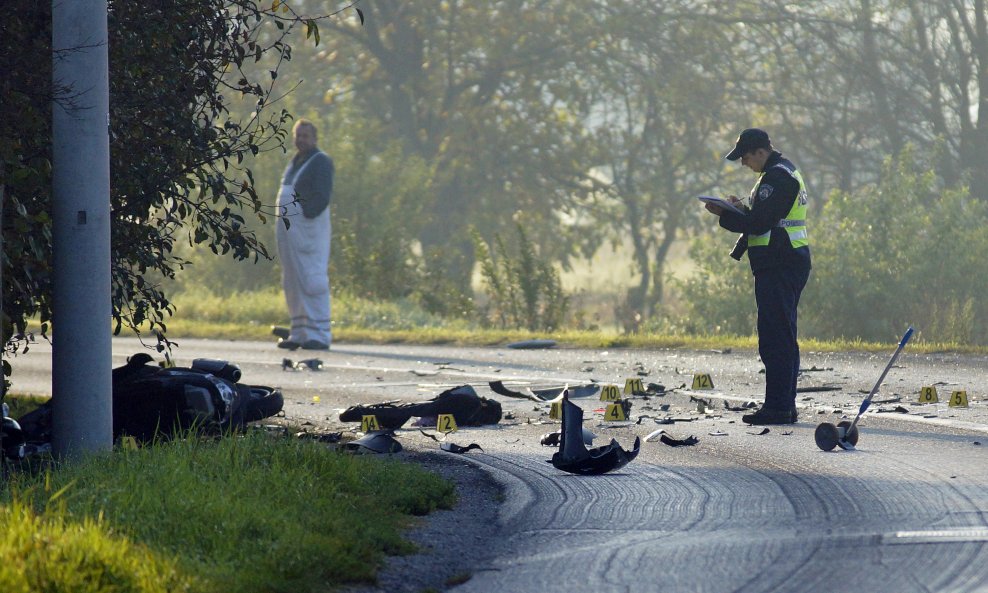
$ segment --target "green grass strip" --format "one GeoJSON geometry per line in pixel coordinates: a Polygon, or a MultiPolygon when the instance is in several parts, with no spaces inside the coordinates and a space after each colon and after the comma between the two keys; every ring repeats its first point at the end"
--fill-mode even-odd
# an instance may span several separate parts
{"type": "Polygon", "coordinates": [[[51,493],[65,490],[58,500],[71,520],[83,523],[102,516],[101,524],[167,557],[173,557],[181,573],[201,579],[201,591],[232,592],[308,592],[346,583],[372,582],[385,554],[412,552],[411,546],[401,538],[401,530],[410,524],[412,516],[451,506],[456,498],[452,485],[409,464],[336,453],[317,443],[256,433],[210,441],[190,439],[92,457],[34,478],[20,476],[9,488],[15,497],[31,501],[41,514],[50,506],[51,493]]]}
{"type": "Polygon", "coordinates": [[[195,578],[180,573],[175,561],[115,533],[99,518],[70,519],[58,506],[39,515],[21,501],[0,506],[0,591],[7,593],[32,593],[40,591],[53,591],[69,593],[100,593],[119,592],[156,593],[196,591],[195,578]]]}
{"type": "MultiPolygon", "coordinates": [[[[345,343],[407,344],[474,346],[503,346],[512,342],[533,339],[554,339],[561,347],[596,348],[619,348],[709,350],[742,349],[753,350],[757,349],[757,336],[713,335],[667,335],[643,333],[638,334],[598,331],[582,331],[532,332],[524,330],[505,330],[447,327],[424,327],[413,329],[383,329],[350,326],[333,328],[334,341],[345,343]]],[[[190,322],[176,318],[168,323],[168,338],[181,342],[182,338],[246,339],[277,341],[270,333],[270,327],[247,324],[190,322]]],[[[895,343],[868,342],[858,339],[844,339],[824,340],[803,338],[799,340],[802,352],[881,352],[894,350],[895,343]]],[[[988,354],[988,347],[953,343],[939,343],[916,340],[909,343],[908,352],[931,353],[944,352],[978,354],[988,354]]]]}

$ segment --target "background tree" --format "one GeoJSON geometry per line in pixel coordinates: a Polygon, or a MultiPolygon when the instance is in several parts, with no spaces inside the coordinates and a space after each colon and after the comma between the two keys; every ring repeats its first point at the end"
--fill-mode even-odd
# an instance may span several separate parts
{"type": "Polygon", "coordinates": [[[596,204],[600,218],[612,232],[612,240],[629,242],[639,283],[628,290],[624,320],[626,329],[634,329],[638,321],[654,314],[663,298],[664,267],[672,246],[699,212],[693,196],[709,193],[721,183],[724,171],[716,156],[736,130],[728,123],[744,116],[726,93],[725,79],[729,71],[720,64],[733,50],[732,39],[718,34],[691,2],[656,3],[643,1],[602,6],[599,12],[600,33],[596,35],[589,69],[591,110],[586,122],[591,129],[596,164],[601,172],[605,198],[596,204]]]}
{"type": "MultiPolygon", "coordinates": [[[[212,252],[240,259],[267,257],[267,249],[244,225],[247,215],[265,219],[275,214],[256,195],[251,172],[242,166],[245,157],[282,143],[289,113],[261,111],[273,93],[276,67],[260,80],[247,76],[242,66],[267,54],[277,55],[276,64],[291,57],[283,38],[299,17],[249,0],[168,1],[151,4],[109,1],[110,89],[112,313],[118,328],[163,327],[170,303],[156,277],[172,277],[185,263],[173,250],[179,242],[206,245],[212,252]],[[229,114],[230,96],[253,98],[254,112],[243,120],[229,114]],[[267,19],[278,26],[261,41],[261,23],[267,19]]],[[[51,83],[50,4],[12,0],[2,42],[3,78],[0,88],[3,117],[0,127],[0,183],[3,187],[3,310],[18,331],[24,332],[28,318],[37,314],[44,324],[51,320],[50,115],[52,101],[71,104],[74,91],[51,83]]]]}
{"type": "Polygon", "coordinates": [[[468,227],[473,224],[488,240],[495,231],[508,229],[515,212],[522,212],[535,240],[558,259],[569,252],[559,244],[562,237],[560,214],[574,191],[586,191],[577,182],[587,167],[581,121],[573,115],[579,112],[577,87],[583,83],[574,68],[592,40],[586,2],[529,2],[518,0],[479,3],[456,0],[440,2],[408,2],[381,0],[365,6],[365,26],[352,18],[325,23],[325,47],[302,59],[313,75],[296,100],[308,105],[331,103],[357,106],[351,112],[378,121],[383,132],[400,141],[405,155],[428,164],[432,172],[431,201],[423,206],[426,223],[418,237],[427,265],[441,269],[463,291],[468,290],[474,259],[468,227]]]}
{"type": "Polygon", "coordinates": [[[744,53],[756,64],[752,75],[736,79],[736,92],[741,98],[764,107],[786,136],[779,135],[806,165],[812,164],[821,187],[849,190],[877,181],[885,156],[897,153],[908,142],[921,147],[943,142],[946,149],[934,165],[945,178],[969,180],[974,195],[984,198],[988,180],[983,156],[988,148],[988,125],[978,117],[988,111],[988,7],[983,0],[926,3],[913,0],[839,0],[805,5],[790,4],[768,13],[757,10],[759,3],[738,3],[734,14],[713,15],[716,20],[745,36],[744,53]]]}

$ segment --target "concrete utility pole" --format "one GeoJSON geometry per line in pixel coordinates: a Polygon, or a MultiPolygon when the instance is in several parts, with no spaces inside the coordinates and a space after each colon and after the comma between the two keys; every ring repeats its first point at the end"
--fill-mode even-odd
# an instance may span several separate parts
{"type": "Polygon", "coordinates": [[[53,83],[56,90],[53,105],[53,218],[54,280],[52,332],[53,346],[53,450],[58,457],[74,457],[89,451],[109,450],[112,446],[110,250],[110,208],[108,50],[107,0],[52,0],[53,83]]]}

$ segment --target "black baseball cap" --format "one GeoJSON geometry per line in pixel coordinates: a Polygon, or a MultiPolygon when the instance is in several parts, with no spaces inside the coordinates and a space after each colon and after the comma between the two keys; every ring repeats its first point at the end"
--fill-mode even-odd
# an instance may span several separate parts
{"type": "Polygon", "coordinates": [[[757,128],[750,128],[742,131],[737,139],[736,144],[733,150],[725,156],[725,160],[735,161],[748,152],[761,148],[771,149],[771,142],[768,135],[764,130],[757,128]]]}

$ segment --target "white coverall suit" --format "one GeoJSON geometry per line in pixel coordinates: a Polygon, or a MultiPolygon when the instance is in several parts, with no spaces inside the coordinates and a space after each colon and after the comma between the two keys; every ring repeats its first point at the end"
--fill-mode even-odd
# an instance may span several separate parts
{"type": "Polygon", "coordinates": [[[287,167],[278,196],[277,205],[290,224],[287,230],[283,221],[279,221],[276,228],[276,238],[282,265],[282,283],[291,320],[291,332],[288,340],[303,345],[307,342],[314,341],[329,346],[332,339],[330,322],[331,308],[328,269],[330,253],[331,233],[330,211],[328,206],[313,218],[306,218],[303,214],[301,205],[296,198],[294,185],[310,163],[324,153],[318,151],[296,170],[289,180],[287,167]]]}

